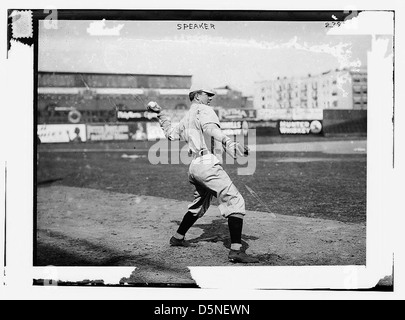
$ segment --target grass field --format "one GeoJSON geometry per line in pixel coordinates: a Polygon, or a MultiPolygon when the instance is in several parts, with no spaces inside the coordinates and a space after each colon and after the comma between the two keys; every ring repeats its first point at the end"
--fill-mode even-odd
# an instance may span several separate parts
{"type": "MultiPolygon", "coordinates": [[[[250,176],[237,176],[237,165],[224,165],[225,169],[245,198],[247,210],[270,211],[278,214],[335,220],[343,222],[362,223],[366,221],[366,173],[367,169],[366,154],[330,154],[319,152],[256,152],[256,172],[250,176]],[[263,203],[258,202],[247,190],[246,185],[255,191],[263,203]]],[[[186,201],[192,201],[194,191],[187,178],[188,166],[171,164],[165,165],[152,165],[148,160],[147,151],[153,142],[112,142],[108,143],[58,144],[47,145],[43,144],[38,147],[39,155],[39,164],[37,168],[37,187],[57,185],[95,189],[138,195],[154,196],[186,201]],[[140,156],[137,159],[123,156],[124,154],[140,156]]],[[[351,140],[358,140],[358,137],[330,138],[307,136],[309,137],[258,137],[258,143],[278,143],[351,140]]]]}

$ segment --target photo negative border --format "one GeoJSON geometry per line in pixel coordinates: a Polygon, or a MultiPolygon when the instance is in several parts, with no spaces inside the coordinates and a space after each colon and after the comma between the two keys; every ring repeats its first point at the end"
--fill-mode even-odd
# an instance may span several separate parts
{"type": "MultiPolygon", "coordinates": [[[[370,12],[370,10],[358,10],[354,16],[352,11],[323,11],[325,10],[313,11],[308,10],[300,11],[269,11],[247,10],[57,10],[58,20],[128,20],[169,20],[202,21],[206,20],[213,21],[298,21],[345,21],[349,18],[356,18],[359,13],[366,12],[370,12]],[[336,18],[332,20],[332,15],[336,18]]],[[[8,37],[7,41],[8,47],[8,54],[11,49],[11,41],[14,40],[22,43],[30,47],[34,50],[33,82],[34,86],[33,96],[34,106],[33,110],[34,124],[32,132],[34,137],[36,137],[36,117],[38,54],[38,23],[48,17],[51,12],[37,9],[32,10],[33,34],[33,38],[20,38],[14,39],[11,27],[13,22],[10,16],[12,12],[20,9],[10,9],[9,14],[8,37]]],[[[33,223],[34,229],[33,240],[34,248],[36,248],[36,190],[37,186],[36,175],[36,167],[34,163],[34,191],[33,195],[34,213],[34,219],[33,223]]],[[[237,276],[242,276],[246,272],[250,273],[255,272],[255,267],[245,267],[243,271],[240,267],[236,272],[237,276]]],[[[200,273],[202,278],[213,274],[213,270],[198,270],[201,268],[196,268],[193,273],[200,273]]],[[[294,283],[290,283],[284,286],[273,288],[276,289],[300,289],[294,287],[294,283]]],[[[304,277],[307,271],[305,267],[300,267],[300,272],[297,276],[304,277]]],[[[273,274],[281,274],[285,271],[274,267],[272,271],[277,271],[273,274]]],[[[33,139],[33,154],[36,155],[36,139],[33,139]]],[[[351,270],[356,274],[366,270],[351,270]]],[[[34,265],[36,253],[34,249],[33,253],[34,265]]],[[[387,10],[378,12],[382,13],[394,11],[387,10]]],[[[371,233],[367,232],[368,240],[371,233]]],[[[395,34],[393,30],[394,42],[395,40],[395,34]]],[[[381,238],[381,233],[376,236],[381,238]]],[[[367,241],[367,248],[369,245],[369,241],[367,241]]],[[[364,290],[364,288],[359,288],[359,290],[364,290]]],[[[356,288],[350,288],[351,291],[356,288]]],[[[30,9],[22,9],[25,11],[30,9]]],[[[352,272],[347,270],[345,272],[352,272]]]]}

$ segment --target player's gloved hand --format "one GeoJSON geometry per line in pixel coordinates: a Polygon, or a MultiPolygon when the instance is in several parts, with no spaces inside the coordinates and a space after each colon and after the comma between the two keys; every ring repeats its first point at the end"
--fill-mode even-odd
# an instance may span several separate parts
{"type": "Polygon", "coordinates": [[[150,112],[158,113],[159,114],[162,110],[162,108],[154,101],[150,101],[147,106],[147,110],[150,112]]]}
{"type": "Polygon", "coordinates": [[[225,137],[222,141],[222,143],[223,147],[226,152],[227,153],[235,159],[239,156],[240,157],[246,156],[248,155],[250,150],[247,146],[243,146],[238,142],[232,141],[229,137],[225,137]]]}

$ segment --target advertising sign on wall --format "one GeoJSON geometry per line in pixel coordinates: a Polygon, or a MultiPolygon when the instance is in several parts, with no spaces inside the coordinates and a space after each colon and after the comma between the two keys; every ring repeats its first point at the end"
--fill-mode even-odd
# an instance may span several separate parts
{"type": "Polygon", "coordinates": [[[153,112],[150,112],[142,110],[118,110],[116,114],[117,120],[120,121],[126,122],[135,121],[149,121],[157,118],[157,114],[153,112]]]}
{"type": "Polygon", "coordinates": [[[87,125],[87,137],[89,141],[101,141],[122,140],[129,140],[129,130],[128,125],[87,125]]]}
{"type": "Polygon", "coordinates": [[[221,122],[221,129],[225,135],[245,135],[245,137],[248,133],[249,125],[247,121],[233,121],[231,122],[221,122]]]}
{"type": "Polygon", "coordinates": [[[47,125],[37,125],[37,133],[42,143],[67,143],[71,142],[74,143],[82,142],[86,141],[86,126],[83,124],[51,124],[47,125]]]}
{"type": "Polygon", "coordinates": [[[216,111],[220,120],[222,121],[231,120],[256,120],[257,118],[257,110],[255,109],[218,109],[214,111],[216,111]]]}
{"type": "Polygon", "coordinates": [[[278,125],[280,134],[293,134],[299,135],[314,134],[318,134],[322,132],[322,125],[321,121],[317,120],[309,121],[299,121],[281,120],[283,121],[279,121],[278,125]]]}
{"type": "Polygon", "coordinates": [[[147,140],[147,127],[145,122],[137,122],[128,125],[129,127],[129,139],[131,140],[135,140],[140,141],[147,140]]]}
{"type": "MultiPolygon", "coordinates": [[[[147,136],[148,140],[152,140],[152,141],[161,139],[165,139],[165,135],[158,122],[148,122],[147,124],[146,122],[147,136]]],[[[173,125],[175,125],[174,122],[173,125]]]]}

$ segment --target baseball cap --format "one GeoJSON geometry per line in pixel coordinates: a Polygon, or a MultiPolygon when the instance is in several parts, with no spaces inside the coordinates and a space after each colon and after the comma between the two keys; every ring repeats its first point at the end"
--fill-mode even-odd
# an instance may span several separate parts
{"type": "Polygon", "coordinates": [[[209,86],[207,84],[201,83],[193,83],[189,91],[190,93],[198,91],[202,91],[205,92],[209,95],[215,95],[215,91],[209,86]]]}

